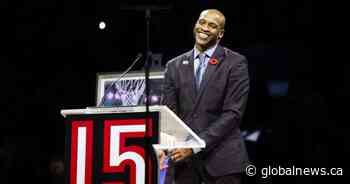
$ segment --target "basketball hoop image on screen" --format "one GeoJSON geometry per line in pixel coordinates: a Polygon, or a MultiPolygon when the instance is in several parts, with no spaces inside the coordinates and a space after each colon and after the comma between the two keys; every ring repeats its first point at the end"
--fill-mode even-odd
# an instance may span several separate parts
{"type": "MultiPolygon", "coordinates": [[[[146,105],[147,100],[146,97],[146,83],[145,78],[143,72],[133,71],[135,72],[125,75],[122,79],[118,79],[118,74],[98,74],[97,81],[97,96],[96,103],[102,106],[107,107],[132,106],[139,106],[146,105]]],[[[150,91],[149,95],[150,105],[160,105],[162,93],[163,72],[151,72],[149,78],[150,78],[149,87],[150,91]]]]}
{"type": "Polygon", "coordinates": [[[109,83],[111,84],[105,86],[106,89],[111,89],[107,91],[106,92],[105,106],[134,106],[139,105],[139,101],[140,101],[145,91],[145,80],[143,79],[135,79],[133,80],[121,80],[115,83],[109,83]],[[114,85],[115,86],[110,86],[110,85],[114,85]]]}

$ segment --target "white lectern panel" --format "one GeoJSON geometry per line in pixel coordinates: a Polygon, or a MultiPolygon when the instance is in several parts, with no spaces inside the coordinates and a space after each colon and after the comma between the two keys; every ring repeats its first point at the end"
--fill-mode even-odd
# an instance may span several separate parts
{"type": "MultiPolygon", "coordinates": [[[[152,112],[160,112],[159,128],[160,130],[160,140],[159,144],[155,144],[153,145],[155,149],[163,149],[186,148],[205,148],[205,142],[196,135],[177,115],[166,106],[161,106],[157,105],[155,106],[150,106],[149,110],[152,112]]],[[[67,115],[90,114],[122,113],[143,112],[147,111],[145,106],[136,106],[134,107],[102,107],[104,108],[96,107],[89,107],[85,109],[62,110],[61,113],[64,117],[67,115]]]]}

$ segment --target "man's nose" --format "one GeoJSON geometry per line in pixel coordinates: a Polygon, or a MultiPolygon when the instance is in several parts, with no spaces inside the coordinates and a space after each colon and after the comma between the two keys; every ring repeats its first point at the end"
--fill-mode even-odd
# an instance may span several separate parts
{"type": "Polygon", "coordinates": [[[202,26],[201,24],[201,29],[204,31],[209,31],[208,24],[203,24],[202,26]]]}

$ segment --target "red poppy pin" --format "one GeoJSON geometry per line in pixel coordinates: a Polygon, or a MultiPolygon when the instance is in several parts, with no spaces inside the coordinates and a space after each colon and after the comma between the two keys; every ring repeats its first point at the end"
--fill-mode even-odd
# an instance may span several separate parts
{"type": "Polygon", "coordinates": [[[212,58],[211,60],[210,58],[209,64],[214,65],[218,64],[218,60],[214,58],[212,58]]]}

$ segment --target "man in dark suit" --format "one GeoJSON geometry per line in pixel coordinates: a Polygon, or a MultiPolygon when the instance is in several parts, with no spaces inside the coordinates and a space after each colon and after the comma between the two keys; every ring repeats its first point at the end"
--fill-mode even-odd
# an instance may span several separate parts
{"type": "Polygon", "coordinates": [[[218,45],[224,34],[225,17],[220,11],[213,9],[202,11],[194,27],[195,48],[169,61],[166,66],[164,90],[163,103],[175,112],[199,137],[205,141],[206,146],[203,150],[189,149],[175,149],[170,152],[171,159],[175,164],[175,179],[177,184],[196,184],[200,183],[213,184],[223,183],[232,184],[241,183],[242,173],[248,163],[248,158],[246,150],[239,127],[244,113],[249,91],[249,81],[247,61],[244,56],[218,45]]]}

